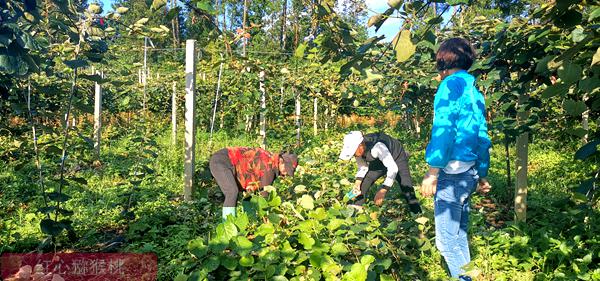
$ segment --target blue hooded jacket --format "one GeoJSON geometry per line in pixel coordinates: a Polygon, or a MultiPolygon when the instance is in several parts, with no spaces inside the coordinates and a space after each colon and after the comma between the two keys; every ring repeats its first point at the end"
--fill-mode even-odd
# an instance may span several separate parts
{"type": "Polygon", "coordinates": [[[460,70],[448,76],[440,84],[434,98],[434,117],[430,141],[426,149],[426,162],[432,167],[443,169],[449,161],[454,160],[466,162],[474,161],[479,177],[487,177],[490,159],[489,151],[491,144],[487,131],[487,126],[485,116],[485,101],[483,95],[475,88],[475,78],[466,71],[460,70]]]}

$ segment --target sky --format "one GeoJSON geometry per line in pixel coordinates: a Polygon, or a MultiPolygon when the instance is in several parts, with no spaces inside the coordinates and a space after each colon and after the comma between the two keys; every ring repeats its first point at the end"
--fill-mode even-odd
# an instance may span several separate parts
{"type": "MultiPolygon", "coordinates": [[[[369,36],[374,36],[385,35],[385,39],[382,41],[391,41],[398,32],[402,22],[401,19],[395,18],[388,18],[376,33],[374,27],[369,28],[368,31],[369,36]]],[[[374,15],[376,13],[382,13],[386,11],[389,7],[386,0],[365,0],[366,5],[368,9],[367,19],[374,15]]],[[[103,7],[105,13],[110,11],[113,0],[99,0],[103,7]]]]}

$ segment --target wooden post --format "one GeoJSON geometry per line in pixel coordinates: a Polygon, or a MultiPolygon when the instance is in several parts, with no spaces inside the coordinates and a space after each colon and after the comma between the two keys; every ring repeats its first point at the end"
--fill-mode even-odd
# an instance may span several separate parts
{"type": "Polygon", "coordinates": [[[176,144],[177,124],[176,116],[177,112],[177,108],[176,87],[176,82],[173,82],[172,89],[172,114],[171,118],[172,124],[172,135],[171,140],[174,147],[176,144]]]}
{"type": "Polygon", "coordinates": [[[263,149],[266,148],[266,92],[264,83],[265,77],[265,73],[264,71],[260,71],[259,76],[259,87],[261,94],[261,101],[260,122],[260,128],[261,146],[263,149]]]}
{"type": "MultiPolygon", "coordinates": [[[[528,181],[527,177],[528,165],[528,132],[524,132],[517,137],[516,144],[517,157],[516,162],[517,171],[516,172],[515,199],[514,203],[515,215],[515,220],[521,222],[525,222],[527,217],[526,215],[527,211],[527,197],[528,181]]],[[[528,121],[528,111],[521,111],[517,113],[517,118],[520,125],[528,121]]],[[[527,93],[520,93],[518,101],[518,105],[527,103],[528,99],[527,93]]]]}
{"type": "Polygon", "coordinates": [[[196,125],[195,118],[196,109],[195,98],[196,62],[196,40],[186,40],[186,56],[185,77],[186,83],[185,88],[186,92],[185,103],[185,149],[184,172],[184,201],[191,201],[192,197],[194,174],[195,152],[196,125]]]}
{"type": "Polygon", "coordinates": [[[318,126],[317,121],[318,115],[318,99],[315,95],[314,99],[313,112],[313,132],[314,136],[317,136],[318,134],[318,126]]]}
{"type": "MultiPolygon", "coordinates": [[[[95,82],[95,91],[94,114],[94,150],[96,154],[96,157],[99,161],[100,157],[101,130],[102,122],[101,118],[102,108],[102,88],[99,83],[95,82]]],[[[104,77],[103,73],[99,72],[95,72],[102,77],[104,77]]]]}

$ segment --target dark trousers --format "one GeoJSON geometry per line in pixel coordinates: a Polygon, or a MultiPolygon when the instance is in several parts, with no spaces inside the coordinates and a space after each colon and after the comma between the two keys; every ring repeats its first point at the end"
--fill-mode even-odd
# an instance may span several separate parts
{"type": "Polygon", "coordinates": [[[235,177],[234,168],[228,155],[228,149],[221,149],[212,155],[209,161],[209,169],[214,178],[225,197],[224,203],[223,207],[236,207],[237,199],[240,188],[235,177]]]}
{"type": "MultiPolygon", "coordinates": [[[[411,212],[414,213],[420,213],[421,209],[420,205],[416,197],[410,172],[407,158],[401,157],[395,161],[398,167],[398,172],[396,176],[396,180],[400,185],[401,190],[411,212]]],[[[359,196],[354,204],[360,205],[364,204],[369,190],[375,181],[381,177],[386,175],[387,171],[385,167],[370,166],[369,170],[363,179],[360,187],[361,191],[361,196],[359,196]]]]}

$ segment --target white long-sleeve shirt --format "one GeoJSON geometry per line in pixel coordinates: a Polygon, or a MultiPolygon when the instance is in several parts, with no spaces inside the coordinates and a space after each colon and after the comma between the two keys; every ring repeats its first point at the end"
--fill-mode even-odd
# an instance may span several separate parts
{"type": "MultiPolygon", "coordinates": [[[[393,185],[396,176],[398,172],[398,167],[392,155],[387,147],[381,142],[377,142],[373,147],[370,152],[373,156],[381,161],[386,168],[387,172],[383,185],[390,187],[393,185]]],[[[369,170],[368,163],[361,157],[355,157],[358,166],[358,170],[356,174],[356,178],[363,178],[369,170]]]]}

